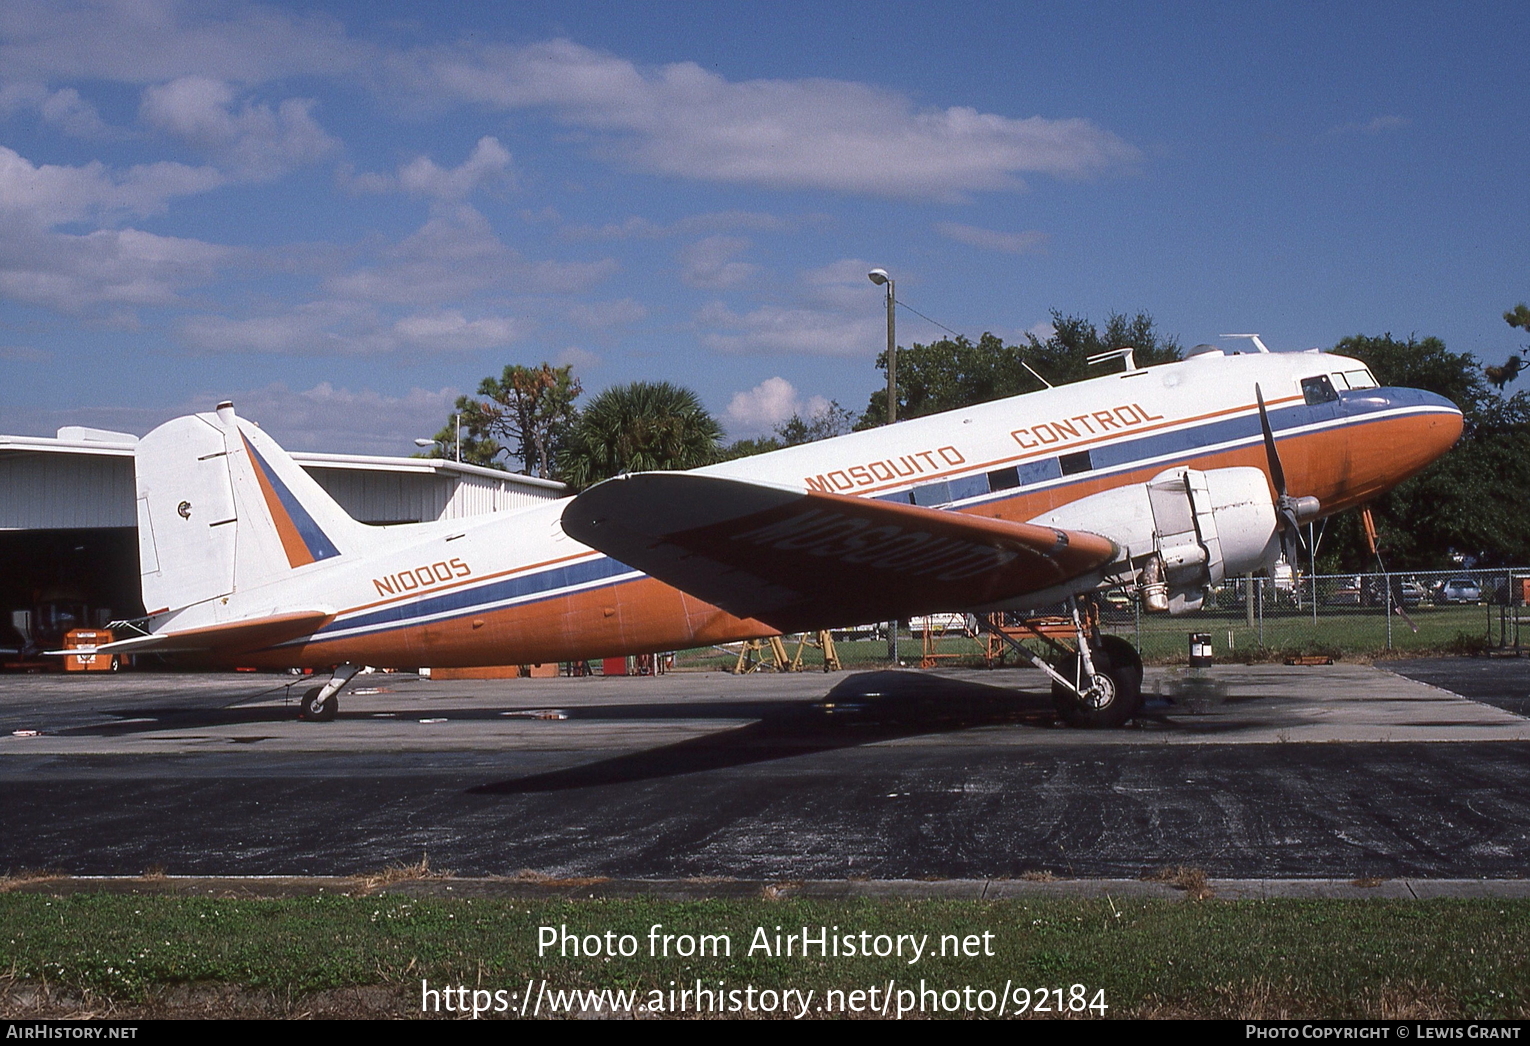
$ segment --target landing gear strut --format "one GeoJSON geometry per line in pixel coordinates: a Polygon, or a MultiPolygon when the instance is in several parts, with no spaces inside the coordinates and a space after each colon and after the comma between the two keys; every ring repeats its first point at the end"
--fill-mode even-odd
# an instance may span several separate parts
{"type": "Polygon", "coordinates": [[[1142,662],[1135,649],[1121,637],[1107,635],[1100,638],[1092,654],[1095,669],[1092,678],[1086,678],[1082,670],[1082,658],[1076,654],[1058,664],[1062,674],[1072,678],[1074,685],[1068,686],[1053,680],[1053,701],[1059,717],[1070,726],[1093,728],[1119,728],[1138,713],[1142,704],[1142,662]]]}
{"type": "Polygon", "coordinates": [[[349,664],[344,664],[336,667],[330,680],[324,685],[308,689],[300,699],[298,719],[316,722],[328,722],[334,720],[338,712],[338,699],[340,691],[349,683],[356,674],[360,666],[349,664]]]}
{"type": "Polygon", "coordinates": [[[1119,728],[1141,710],[1143,669],[1140,656],[1128,642],[1117,636],[1101,635],[1093,615],[1080,616],[1078,602],[1070,599],[1076,647],[1071,649],[1031,627],[1032,633],[1056,650],[1059,656],[1051,664],[1034,654],[1001,629],[987,628],[1003,639],[1021,656],[1052,678],[1054,705],[1060,718],[1070,726],[1092,728],[1119,728]]]}

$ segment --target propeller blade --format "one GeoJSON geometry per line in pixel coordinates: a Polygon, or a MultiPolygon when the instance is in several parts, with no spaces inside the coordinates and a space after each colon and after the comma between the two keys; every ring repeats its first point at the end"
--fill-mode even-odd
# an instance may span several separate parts
{"type": "Polygon", "coordinates": [[[1285,474],[1277,450],[1260,386],[1256,383],[1256,395],[1261,425],[1271,478],[1278,495],[1284,497],[1287,493],[1285,474]]]}
{"type": "Polygon", "coordinates": [[[1380,564],[1381,560],[1378,549],[1377,534],[1373,517],[1369,504],[1360,507],[1360,513],[1365,539],[1369,551],[1380,564]]]}
{"type": "Polygon", "coordinates": [[[1279,457],[1260,386],[1256,383],[1256,397],[1271,479],[1277,493],[1275,505],[1279,522],[1282,551],[1288,563],[1297,564],[1300,547],[1300,525],[1293,500],[1288,495],[1284,470],[1279,457]]]}
{"type": "MultiPolygon", "coordinates": [[[[1376,560],[1378,567],[1384,576],[1387,576],[1387,571],[1378,546],[1376,529],[1370,505],[1366,504],[1359,509],[1364,534],[1368,548],[1376,560]]],[[[1398,598],[1393,605],[1393,612],[1402,618],[1416,635],[1420,628],[1406,612],[1399,591],[1398,598]]]]}

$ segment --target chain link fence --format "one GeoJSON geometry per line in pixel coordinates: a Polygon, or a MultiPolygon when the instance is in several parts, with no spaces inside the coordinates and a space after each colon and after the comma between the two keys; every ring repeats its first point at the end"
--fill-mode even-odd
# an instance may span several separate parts
{"type": "Polygon", "coordinates": [[[1211,592],[1200,611],[1176,617],[1144,614],[1125,594],[1111,594],[1102,621],[1109,629],[1129,635],[1149,661],[1186,656],[1188,632],[1209,633],[1217,658],[1265,657],[1272,653],[1333,656],[1400,651],[1471,653],[1530,644],[1530,568],[1302,576],[1284,586],[1268,578],[1234,578],[1211,592]]]}

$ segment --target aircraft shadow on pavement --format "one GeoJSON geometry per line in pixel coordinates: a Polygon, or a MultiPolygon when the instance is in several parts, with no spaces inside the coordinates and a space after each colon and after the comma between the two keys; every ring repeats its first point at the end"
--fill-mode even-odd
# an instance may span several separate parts
{"type": "MultiPolygon", "coordinates": [[[[819,701],[757,704],[758,721],[745,726],[584,765],[470,788],[472,794],[518,794],[560,791],[671,777],[810,754],[912,736],[1003,724],[1026,723],[1043,727],[1055,717],[1050,697],[971,682],[892,671],[860,673],[844,679],[819,701]]],[[[580,709],[580,718],[599,716],[605,709],[580,709]]]]}

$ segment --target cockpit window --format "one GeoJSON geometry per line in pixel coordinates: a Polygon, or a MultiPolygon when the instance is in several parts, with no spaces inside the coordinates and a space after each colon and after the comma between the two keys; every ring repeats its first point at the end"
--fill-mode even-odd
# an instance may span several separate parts
{"type": "Polygon", "coordinates": [[[1350,389],[1364,389],[1378,387],[1378,383],[1367,369],[1362,369],[1346,371],[1339,375],[1350,389]]]}
{"type": "Polygon", "coordinates": [[[1301,379],[1301,385],[1306,405],[1311,406],[1337,401],[1339,397],[1330,379],[1327,374],[1301,379]]]}

